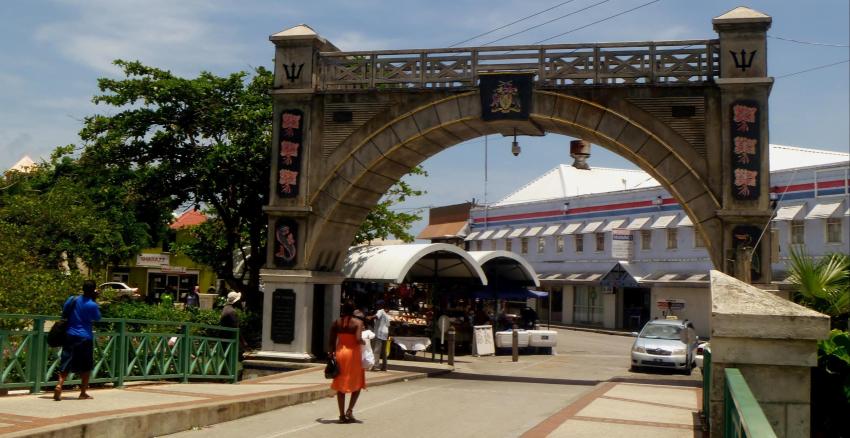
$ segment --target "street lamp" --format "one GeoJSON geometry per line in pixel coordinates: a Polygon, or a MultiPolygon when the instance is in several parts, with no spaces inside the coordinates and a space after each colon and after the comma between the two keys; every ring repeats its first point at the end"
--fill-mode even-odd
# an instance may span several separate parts
{"type": "Polygon", "coordinates": [[[521,153],[521,149],[516,138],[516,129],[514,129],[514,139],[512,143],[511,149],[511,153],[515,156],[517,156],[521,153]]]}

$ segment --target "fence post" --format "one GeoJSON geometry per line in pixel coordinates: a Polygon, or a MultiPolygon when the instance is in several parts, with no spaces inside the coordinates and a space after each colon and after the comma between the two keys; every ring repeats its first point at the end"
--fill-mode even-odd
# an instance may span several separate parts
{"type": "Polygon", "coordinates": [[[514,324],[514,326],[512,330],[512,361],[517,363],[518,359],[518,332],[516,324],[514,324]]]}
{"type": "Polygon", "coordinates": [[[129,354],[129,340],[127,339],[126,326],[126,320],[122,319],[118,322],[117,363],[117,376],[116,387],[121,388],[124,386],[124,381],[127,374],[127,358],[129,354]]]}
{"type": "Polygon", "coordinates": [[[190,371],[190,362],[192,343],[190,337],[191,337],[190,324],[188,323],[183,325],[182,341],[180,348],[180,358],[182,378],[182,383],[188,383],[190,371]]]}
{"type": "Polygon", "coordinates": [[[31,354],[29,354],[26,362],[30,370],[32,381],[31,393],[40,393],[45,371],[44,362],[42,358],[44,355],[44,346],[45,341],[44,330],[44,319],[40,318],[34,318],[34,325],[33,332],[30,339],[31,344],[30,349],[31,354]]]}
{"type": "Polygon", "coordinates": [[[230,360],[231,362],[231,369],[233,374],[232,383],[237,383],[239,375],[237,370],[241,337],[240,336],[240,329],[236,327],[236,331],[234,333],[234,344],[231,350],[230,360]]]}
{"type": "Polygon", "coordinates": [[[456,332],[454,327],[450,327],[448,330],[447,343],[448,341],[448,357],[447,362],[449,366],[454,366],[455,346],[455,340],[456,332]]]}

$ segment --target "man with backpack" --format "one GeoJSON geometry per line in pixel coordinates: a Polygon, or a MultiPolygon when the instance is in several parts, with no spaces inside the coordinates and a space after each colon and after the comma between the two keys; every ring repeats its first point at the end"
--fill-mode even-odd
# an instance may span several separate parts
{"type": "Polygon", "coordinates": [[[81,391],[78,399],[91,399],[87,392],[91,370],[93,369],[93,322],[101,319],[100,309],[96,301],[99,294],[93,280],[86,280],[82,286],[83,294],[70,297],[63,306],[63,316],[68,322],[65,341],[62,348],[59,370],[59,381],[54,389],[53,400],[61,401],[62,387],[69,373],[73,372],[81,377],[81,391]]]}

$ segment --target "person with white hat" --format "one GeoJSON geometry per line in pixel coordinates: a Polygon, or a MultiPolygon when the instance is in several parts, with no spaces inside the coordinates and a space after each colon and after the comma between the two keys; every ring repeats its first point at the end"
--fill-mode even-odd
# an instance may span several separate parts
{"type": "Polygon", "coordinates": [[[222,310],[219,325],[232,328],[239,328],[239,323],[238,316],[233,305],[241,299],[241,293],[232,291],[227,294],[226,304],[222,310]]]}

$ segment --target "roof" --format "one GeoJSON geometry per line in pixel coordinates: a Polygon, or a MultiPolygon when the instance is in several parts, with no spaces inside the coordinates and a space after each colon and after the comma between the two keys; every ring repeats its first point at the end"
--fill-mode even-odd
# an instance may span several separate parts
{"type": "Polygon", "coordinates": [[[36,164],[29,156],[25,155],[17,162],[10,168],[7,170],[12,171],[16,171],[25,173],[36,166],[36,164]]]}
{"type": "Polygon", "coordinates": [[[460,221],[458,222],[452,222],[427,225],[416,237],[416,239],[428,239],[451,238],[464,238],[468,233],[468,221],[460,221]]]}
{"type": "Polygon", "coordinates": [[[351,247],[342,268],[344,276],[351,279],[401,283],[407,281],[430,281],[436,278],[464,278],[477,279],[480,284],[488,285],[487,277],[478,263],[464,250],[453,245],[438,243],[434,244],[413,244],[382,246],[365,246],[351,247]]]}
{"type": "Polygon", "coordinates": [[[517,254],[512,252],[500,250],[492,251],[470,251],[469,254],[482,268],[488,276],[488,280],[492,281],[495,279],[489,278],[492,273],[496,273],[503,278],[536,286],[540,285],[537,274],[533,267],[524,258],[517,254]]]}
{"type": "Polygon", "coordinates": [[[207,218],[204,214],[199,211],[192,209],[194,210],[188,210],[178,217],[175,221],[171,223],[170,228],[175,230],[187,227],[198,225],[205,222],[207,218]]]}
{"type": "MultiPolygon", "coordinates": [[[[589,170],[580,170],[566,164],[560,164],[502,199],[492,204],[493,207],[573,197],[582,195],[597,194],[642,188],[659,187],[659,182],[642,170],[594,167],[589,170]]],[[[770,171],[777,171],[805,167],[841,163],[850,163],[850,154],[847,153],[782,145],[770,144],[770,171]]]]}

